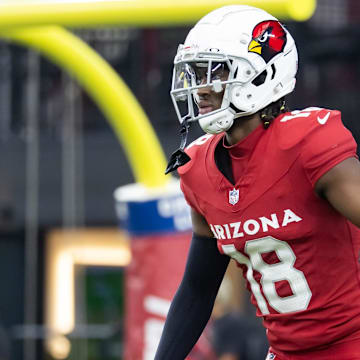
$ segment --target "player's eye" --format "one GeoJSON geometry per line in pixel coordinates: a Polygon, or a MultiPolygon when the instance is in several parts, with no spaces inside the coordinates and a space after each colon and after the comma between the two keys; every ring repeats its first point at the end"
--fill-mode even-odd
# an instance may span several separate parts
{"type": "MultiPolygon", "coordinates": [[[[210,82],[214,81],[215,80],[226,80],[228,75],[228,73],[227,66],[223,63],[213,62],[210,71],[210,82]]],[[[207,83],[208,77],[208,65],[203,65],[199,66],[194,66],[194,70],[196,82],[197,85],[200,85],[202,83],[207,83]]]]}
{"type": "Polygon", "coordinates": [[[199,85],[204,81],[206,82],[207,80],[207,68],[203,68],[195,67],[194,72],[195,74],[196,84],[199,85]]]}
{"type": "Polygon", "coordinates": [[[213,68],[211,70],[211,80],[221,80],[224,78],[225,66],[223,63],[217,63],[219,64],[214,64],[213,68]]]}

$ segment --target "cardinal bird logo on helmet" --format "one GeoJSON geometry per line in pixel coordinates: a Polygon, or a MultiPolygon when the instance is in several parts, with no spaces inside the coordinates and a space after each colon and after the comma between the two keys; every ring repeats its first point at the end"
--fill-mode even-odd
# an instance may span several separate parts
{"type": "Polygon", "coordinates": [[[267,63],[276,55],[281,52],[282,52],[286,44],[287,39],[285,30],[279,22],[274,20],[267,20],[269,21],[264,21],[256,25],[252,33],[252,40],[248,47],[248,51],[256,53],[260,55],[265,61],[267,63]]]}

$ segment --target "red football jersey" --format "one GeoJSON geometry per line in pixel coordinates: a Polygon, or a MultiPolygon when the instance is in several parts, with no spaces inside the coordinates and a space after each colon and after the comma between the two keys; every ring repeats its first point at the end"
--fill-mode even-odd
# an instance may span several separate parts
{"type": "Polygon", "coordinates": [[[356,144],[351,134],[342,124],[340,112],[317,108],[310,108],[283,114],[276,118],[268,129],[258,128],[240,143],[256,138],[256,143],[249,152],[248,161],[241,163],[241,172],[237,171],[236,155],[232,162],[235,174],[241,174],[234,185],[219,171],[214,160],[215,148],[224,135],[205,135],[188,146],[187,151],[192,160],[179,169],[182,190],[190,206],[205,217],[217,240],[219,251],[235,259],[243,271],[252,300],[257,308],[257,315],[262,316],[270,344],[279,351],[288,352],[318,349],[326,344],[339,343],[360,337],[360,230],[336,211],[323,199],[316,195],[314,187],[318,179],[332,167],[349,157],[356,157],[356,144]]]}

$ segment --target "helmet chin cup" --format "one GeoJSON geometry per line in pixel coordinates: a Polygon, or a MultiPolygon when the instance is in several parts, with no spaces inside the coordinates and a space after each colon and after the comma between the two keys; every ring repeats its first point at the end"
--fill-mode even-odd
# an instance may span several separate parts
{"type": "Polygon", "coordinates": [[[199,124],[203,131],[210,134],[218,134],[226,131],[230,129],[233,124],[235,112],[230,108],[226,108],[219,112],[213,113],[215,114],[210,114],[199,119],[199,124]]]}

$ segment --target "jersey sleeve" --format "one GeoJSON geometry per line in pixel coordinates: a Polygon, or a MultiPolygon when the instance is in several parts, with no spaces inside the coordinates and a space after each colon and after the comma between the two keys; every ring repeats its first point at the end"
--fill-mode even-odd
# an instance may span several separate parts
{"type": "Polygon", "coordinates": [[[314,187],[319,178],[336,165],[342,161],[350,157],[357,157],[356,153],[357,145],[350,131],[343,125],[340,111],[321,110],[311,119],[310,130],[303,139],[301,151],[301,157],[304,168],[308,178],[314,187]]]}
{"type": "Polygon", "coordinates": [[[195,196],[188,186],[186,186],[185,182],[180,177],[180,186],[183,193],[186,201],[190,207],[200,214],[203,215],[203,213],[199,206],[198,202],[195,196]]]}
{"type": "Polygon", "coordinates": [[[197,190],[192,190],[197,188],[199,181],[197,180],[203,176],[202,167],[199,163],[203,163],[204,154],[206,153],[208,144],[210,140],[215,136],[207,134],[200,137],[194,141],[186,147],[185,151],[191,160],[184,165],[178,168],[178,173],[180,177],[180,186],[186,200],[190,207],[200,214],[204,216],[204,211],[201,210],[200,206],[195,194],[197,190]]]}

